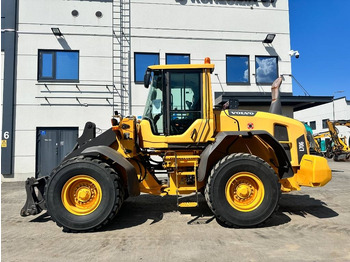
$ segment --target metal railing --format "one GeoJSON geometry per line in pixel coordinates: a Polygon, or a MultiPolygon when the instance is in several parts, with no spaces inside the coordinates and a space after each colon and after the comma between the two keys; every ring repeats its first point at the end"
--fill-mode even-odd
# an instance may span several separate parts
{"type": "Polygon", "coordinates": [[[42,87],[42,90],[40,90],[41,95],[34,98],[41,99],[46,102],[39,105],[46,106],[86,106],[84,107],[93,106],[98,106],[113,107],[114,95],[115,89],[114,85],[110,84],[93,84],[71,83],[49,83],[48,82],[35,84],[42,87]]]}

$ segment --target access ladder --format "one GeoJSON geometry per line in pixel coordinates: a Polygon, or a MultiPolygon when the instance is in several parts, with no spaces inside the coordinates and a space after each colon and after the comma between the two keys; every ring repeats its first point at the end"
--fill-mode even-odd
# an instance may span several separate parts
{"type": "Polygon", "coordinates": [[[173,151],[172,152],[168,152],[168,155],[164,157],[165,167],[169,170],[169,186],[168,193],[172,195],[176,195],[177,199],[177,207],[198,207],[198,190],[197,171],[199,159],[200,157],[196,155],[179,154],[173,151]],[[182,202],[181,199],[185,197],[187,198],[189,196],[195,195],[197,201],[192,201],[182,202]],[[169,155],[171,153],[174,155],[169,155]]]}

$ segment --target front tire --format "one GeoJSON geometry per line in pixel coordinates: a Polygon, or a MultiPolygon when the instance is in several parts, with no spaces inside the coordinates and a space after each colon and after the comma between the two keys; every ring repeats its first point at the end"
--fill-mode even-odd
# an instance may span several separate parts
{"type": "Polygon", "coordinates": [[[109,165],[99,160],[81,156],[76,158],[70,159],[64,162],[56,169],[52,173],[47,184],[45,195],[48,213],[58,226],[63,227],[65,231],[93,231],[100,228],[105,225],[115,217],[121,206],[124,199],[124,191],[120,177],[109,165]]]}
{"type": "Polygon", "coordinates": [[[277,208],[281,192],[277,176],[272,168],[263,160],[256,156],[248,154],[232,154],[219,161],[213,168],[209,177],[205,190],[205,197],[209,206],[218,219],[230,226],[248,227],[257,226],[269,218],[277,208]]]}

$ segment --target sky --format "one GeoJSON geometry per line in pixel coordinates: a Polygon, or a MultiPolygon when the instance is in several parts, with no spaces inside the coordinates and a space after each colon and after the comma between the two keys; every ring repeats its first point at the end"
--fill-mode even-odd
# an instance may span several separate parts
{"type": "MultiPolygon", "coordinates": [[[[333,96],[337,98],[346,96],[347,100],[350,100],[350,5],[350,0],[337,1],[321,0],[289,0],[290,18],[291,49],[299,51],[300,55],[298,59],[292,56],[292,74],[297,80],[311,96],[333,96]],[[334,93],[339,91],[345,91],[341,93],[334,93]]],[[[293,95],[304,95],[302,89],[293,80],[293,95]]]]}

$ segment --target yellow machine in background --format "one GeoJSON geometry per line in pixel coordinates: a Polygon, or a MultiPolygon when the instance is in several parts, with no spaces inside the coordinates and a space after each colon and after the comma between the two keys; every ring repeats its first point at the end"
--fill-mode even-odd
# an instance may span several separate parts
{"type": "Polygon", "coordinates": [[[337,126],[345,126],[349,128],[350,128],[350,120],[339,120],[333,121],[327,120],[327,124],[329,131],[330,136],[332,139],[333,145],[332,143],[331,151],[335,161],[337,161],[342,157],[348,159],[350,158],[350,146],[347,145],[345,141],[344,141],[339,137],[339,133],[336,127],[337,126]]]}
{"type": "Polygon", "coordinates": [[[305,122],[303,122],[304,125],[306,129],[307,135],[307,142],[308,140],[310,154],[323,156],[324,152],[322,152],[321,145],[320,146],[321,141],[320,138],[313,135],[313,131],[311,127],[305,122]]]}
{"type": "Polygon", "coordinates": [[[87,123],[83,133],[74,149],[52,173],[49,177],[27,180],[27,203],[20,213],[24,216],[37,213],[45,208],[56,223],[67,230],[78,231],[88,231],[97,229],[106,224],[115,216],[126,198],[144,193],[163,196],[168,195],[176,196],[179,207],[196,207],[198,203],[198,194],[202,193],[214,214],[226,224],[247,227],[255,226],[263,222],[271,216],[277,207],[281,192],[300,190],[300,186],[318,187],[323,186],[330,181],[332,175],[325,158],[309,155],[304,124],[291,118],[271,113],[232,109],[226,100],[213,105],[211,77],[214,67],[207,58],[205,64],[187,65],[160,65],[148,67],[145,76],[145,86],[150,89],[142,120],[138,122],[134,116],[125,117],[117,115],[112,119],[112,128],[95,138],[94,123],[87,123]],[[188,195],[196,195],[196,201],[184,201],[182,197],[188,195]],[[33,193],[36,186],[40,195],[33,193]]]}
{"type": "Polygon", "coordinates": [[[332,149],[331,144],[331,135],[329,131],[325,132],[323,132],[313,135],[313,138],[316,145],[315,147],[315,151],[319,154],[326,157],[331,158],[333,157],[332,149]]]}

